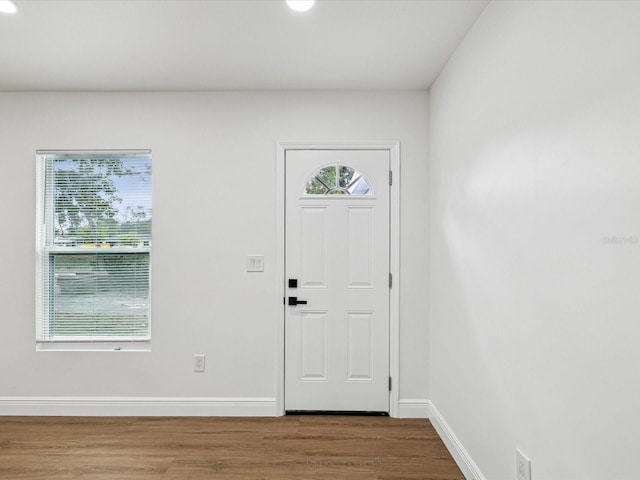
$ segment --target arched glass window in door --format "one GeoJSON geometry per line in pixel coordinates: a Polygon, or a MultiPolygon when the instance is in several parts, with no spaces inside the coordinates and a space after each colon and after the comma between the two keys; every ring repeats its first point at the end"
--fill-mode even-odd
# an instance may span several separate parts
{"type": "Polygon", "coordinates": [[[340,195],[363,196],[373,196],[373,190],[368,180],[360,172],[353,168],[346,165],[338,164],[323,167],[318,170],[307,180],[304,195],[340,195]]]}

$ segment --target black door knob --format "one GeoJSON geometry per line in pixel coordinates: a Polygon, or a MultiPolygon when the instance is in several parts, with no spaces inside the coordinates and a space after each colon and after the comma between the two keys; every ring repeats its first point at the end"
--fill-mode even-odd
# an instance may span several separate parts
{"type": "Polygon", "coordinates": [[[296,297],[288,297],[288,305],[293,306],[301,304],[307,304],[307,301],[305,300],[298,300],[298,298],[296,297]]]}

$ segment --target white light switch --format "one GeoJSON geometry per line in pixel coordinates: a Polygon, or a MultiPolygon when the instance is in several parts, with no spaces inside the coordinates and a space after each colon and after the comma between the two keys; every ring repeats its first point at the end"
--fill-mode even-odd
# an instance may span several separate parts
{"type": "Polygon", "coordinates": [[[264,272],[264,255],[247,255],[247,272],[264,272]]]}

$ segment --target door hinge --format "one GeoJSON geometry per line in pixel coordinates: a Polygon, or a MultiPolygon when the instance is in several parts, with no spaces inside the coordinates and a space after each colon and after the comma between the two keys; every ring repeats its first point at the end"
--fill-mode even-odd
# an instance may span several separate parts
{"type": "Polygon", "coordinates": [[[392,171],[389,171],[389,185],[392,185],[393,178],[392,171]]]}
{"type": "Polygon", "coordinates": [[[392,288],[392,275],[393,274],[389,273],[389,288],[392,288]]]}
{"type": "Polygon", "coordinates": [[[388,385],[389,391],[390,393],[392,390],[392,377],[389,377],[388,385]]]}

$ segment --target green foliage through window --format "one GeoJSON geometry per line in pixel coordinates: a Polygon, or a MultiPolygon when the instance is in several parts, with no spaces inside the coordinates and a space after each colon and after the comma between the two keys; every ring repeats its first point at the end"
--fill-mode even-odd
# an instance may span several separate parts
{"type": "Polygon", "coordinates": [[[149,201],[151,194],[151,162],[149,158],[88,158],[65,157],[53,160],[48,173],[52,177],[55,202],[53,211],[54,223],[54,242],[58,245],[87,245],[134,246],[143,243],[151,237],[151,210],[149,201]]]}
{"type": "Polygon", "coordinates": [[[359,172],[351,167],[339,164],[324,167],[315,172],[307,181],[304,193],[306,195],[343,195],[366,196],[374,195],[372,189],[366,178],[359,172]]]}

